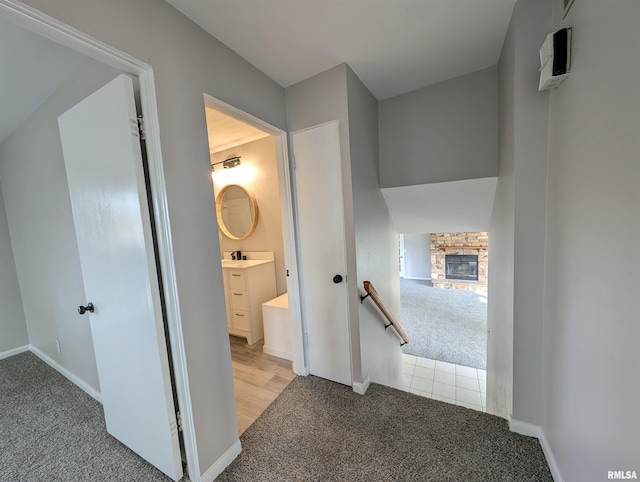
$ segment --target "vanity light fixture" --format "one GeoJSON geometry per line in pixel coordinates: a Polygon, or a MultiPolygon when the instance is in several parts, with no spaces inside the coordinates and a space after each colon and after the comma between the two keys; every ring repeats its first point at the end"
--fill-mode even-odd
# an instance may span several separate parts
{"type": "Polygon", "coordinates": [[[225,169],[230,169],[241,165],[240,158],[242,157],[238,156],[234,156],[234,157],[229,158],[219,162],[211,164],[211,168],[212,172],[215,172],[215,166],[222,164],[222,168],[225,169]]]}

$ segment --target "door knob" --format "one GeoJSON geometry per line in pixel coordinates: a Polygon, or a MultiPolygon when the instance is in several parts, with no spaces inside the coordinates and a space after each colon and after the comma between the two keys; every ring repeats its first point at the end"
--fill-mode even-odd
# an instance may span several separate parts
{"type": "Polygon", "coordinates": [[[343,281],[343,277],[339,274],[336,274],[333,278],[333,282],[337,284],[342,282],[343,281]]]}
{"type": "Polygon", "coordinates": [[[82,306],[82,305],[78,307],[78,313],[81,315],[85,314],[87,311],[93,313],[94,311],[94,306],[91,302],[86,305],[88,306],[82,306]]]}

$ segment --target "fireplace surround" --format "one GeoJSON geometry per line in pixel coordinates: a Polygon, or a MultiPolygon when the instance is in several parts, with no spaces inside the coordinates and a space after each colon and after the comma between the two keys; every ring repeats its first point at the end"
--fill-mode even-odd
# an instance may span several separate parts
{"type": "Polygon", "coordinates": [[[461,255],[445,254],[445,279],[464,280],[478,280],[478,255],[461,255]]]}

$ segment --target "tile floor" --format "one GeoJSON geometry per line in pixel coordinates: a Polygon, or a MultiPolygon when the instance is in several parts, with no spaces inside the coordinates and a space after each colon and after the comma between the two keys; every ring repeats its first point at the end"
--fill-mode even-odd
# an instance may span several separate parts
{"type": "Polygon", "coordinates": [[[480,411],[486,411],[486,370],[477,369],[440,361],[403,354],[403,364],[404,390],[422,396],[462,406],[480,411]]]}

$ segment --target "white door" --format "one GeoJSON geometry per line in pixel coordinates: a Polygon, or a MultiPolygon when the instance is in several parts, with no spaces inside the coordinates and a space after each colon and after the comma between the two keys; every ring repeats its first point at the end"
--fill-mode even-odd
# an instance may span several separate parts
{"type": "Polygon", "coordinates": [[[399,246],[399,274],[400,278],[404,278],[406,275],[406,270],[405,247],[405,241],[404,234],[398,234],[399,246]]]}
{"type": "Polygon", "coordinates": [[[346,282],[355,280],[346,280],[346,261],[340,147],[338,122],[334,122],[292,134],[292,140],[294,156],[301,257],[300,266],[303,290],[303,303],[308,339],[309,370],[311,374],[351,386],[351,360],[348,317],[348,294],[346,282]]]}
{"type": "Polygon", "coordinates": [[[168,362],[161,305],[135,107],[132,78],[121,75],[59,117],[59,124],[82,271],[87,299],[95,306],[95,312],[86,314],[91,327],[105,417],[108,432],[174,480],[182,478],[182,467],[168,362]]]}

